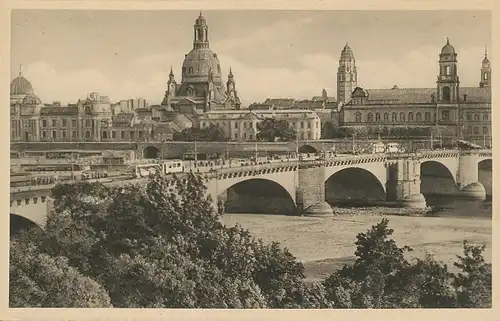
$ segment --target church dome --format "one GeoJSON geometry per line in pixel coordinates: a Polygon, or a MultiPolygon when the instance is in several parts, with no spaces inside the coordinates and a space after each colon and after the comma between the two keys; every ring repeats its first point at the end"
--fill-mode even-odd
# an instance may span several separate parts
{"type": "Polygon", "coordinates": [[[347,43],[346,44],[341,53],[341,60],[346,61],[350,61],[354,60],[354,57],[352,49],[351,49],[347,43]]]}
{"type": "Polygon", "coordinates": [[[25,78],[20,74],[19,76],[12,80],[10,87],[10,94],[13,95],[34,95],[34,92],[31,83],[25,78]]]}
{"type": "Polygon", "coordinates": [[[216,55],[208,48],[195,48],[185,56],[182,68],[182,83],[190,83],[204,82],[208,81],[209,70],[212,72],[212,80],[216,83],[221,81],[221,72],[220,63],[216,55]]]}
{"type": "Polygon", "coordinates": [[[447,42],[445,46],[443,47],[441,51],[441,55],[453,55],[457,52],[455,52],[455,48],[449,43],[449,39],[447,37],[447,42]]]}

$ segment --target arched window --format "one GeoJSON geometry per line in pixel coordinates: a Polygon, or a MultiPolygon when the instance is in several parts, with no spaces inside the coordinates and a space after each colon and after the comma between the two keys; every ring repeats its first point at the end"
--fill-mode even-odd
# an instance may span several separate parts
{"type": "Polygon", "coordinates": [[[446,66],[445,69],[445,75],[450,75],[450,66],[446,66]]]}
{"type": "Polygon", "coordinates": [[[360,112],[356,112],[355,116],[356,122],[361,122],[361,114],[360,112]]]}
{"type": "Polygon", "coordinates": [[[88,140],[90,137],[90,131],[87,130],[85,133],[85,136],[88,140]]]}
{"type": "Polygon", "coordinates": [[[373,115],[370,111],[367,115],[367,122],[373,122],[373,115]]]}
{"type": "Polygon", "coordinates": [[[431,116],[430,112],[425,112],[425,121],[430,122],[431,120],[431,116]]]}
{"type": "Polygon", "coordinates": [[[466,116],[467,120],[468,121],[472,121],[472,115],[469,111],[466,116]]]}
{"type": "Polygon", "coordinates": [[[480,120],[480,118],[479,114],[475,114],[474,116],[474,120],[477,122],[481,121],[480,120]]]}
{"type": "Polygon", "coordinates": [[[189,72],[190,74],[193,73],[193,67],[189,67],[189,72]]]}
{"type": "Polygon", "coordinates": [[[413,114],[414,113],[410,112],[408,114],[408,122],[412,122],[414,118],[413,114]]]}
{"type": "Polygon", "coordinates": [[[397,114],[398,113],[394,112],[392,114],[392,120],[393,122],[397,121],[397,114]]]}
{"type": "Polygon", "coordinates": [[[378,122],[381,120],[380,113],[377,112],[375,115],[375,120],[378,122]]]}
{"type": "Polygon", "coordinates": [[[484,113],[483,116],[483,121],[488,121],[489,120],[489,116],[488,113],[484,113]]]}
{"type": "Polygon", "coordinates": [[[450,118],[450,114],[448,110],[443,110],[442,113],[442,120],[444,121],[448,121],[450,118]]]}
{"type": "Polygon", "coordinates": [[[488,80],[488,73],[484,73],[484,80],[488,80]]]}
{"type": "Polygon", "coordinates": [[[405,121],[405,114],[402,112],[400,112],[399,118],[400,116],[400,121],[403,122],[405,121]]]}
{"type": "Polygon", "coordinates": [[[102,132],[102,137],[103,139],[107,139],[108,137],[107,132],[105,131],[102,132]]]}
{"type": "Polygon", "coordinates": [[[416,121],[419,122],[422,120],[421,114],[422,113],[418,112],[416,114],[416,121]]]}
{"type": "Polygon", "coordinates": [[[450,88],[446,86],[442,88],[442,100],[444,101],[448,101],[446,102],[450,101],[451,98],[449,97],[451,96],[450,93],[450,88]]]}
{"type": "Polygon", "coordinates": [[[388,122],[389,120],[389,114],[388,113],[384,113],[384,122],[388,122]]]}

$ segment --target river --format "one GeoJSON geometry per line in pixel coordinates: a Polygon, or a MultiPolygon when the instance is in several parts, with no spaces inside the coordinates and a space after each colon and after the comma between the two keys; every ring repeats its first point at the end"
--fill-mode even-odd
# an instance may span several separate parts
{"type": "Polygon", "coordinates": [[[427,204],[435,209],[424,217],[412,216],[387,215],[395,209],[383,208],[344,208],[336,210],[336,214],[323,217],[307,217],[261,214],[224,214],[222,220],[228,226],[238,224],[247,229],[254,235],[267,243],[274,241],[280,242],[283,247],[287,247],[296,258],[305,264],[307,280],[321,280],[344,265],[353,261],[354,257],[356,235],[367,230],[385,217],[389,219],[389,227],[395,230],[393,236],[399,246],[408,245],[415,250],[407,254],[408,259],[423,258],[427,252],[447,264],[450,270],[454,270],[453,263],[458,255],[462,254],[463,243],[464,239],[471,243],[486,244],[485,259],[490,262],[492,258],[492,211],[491,200],[475,201],[446,197],[436,197],[426,196],[427,204]]]}

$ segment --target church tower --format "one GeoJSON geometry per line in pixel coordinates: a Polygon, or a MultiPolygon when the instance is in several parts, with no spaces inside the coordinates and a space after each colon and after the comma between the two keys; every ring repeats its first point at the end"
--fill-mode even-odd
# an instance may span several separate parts
{"type": "Polygon", "coordinates": [[[228,97],[236,98],[237,96],[237,92],[235,86],[234,76],[232,72],[232,68],[231,67],[228,76],[227,87],[227,91],[226,93],[228,97]]]}
{"type": "Polygon", "coordinates": [[[457,103],[459,95],[459,83],[457,55],[453,46],[449,44],[449,40],[447,37],[447,44],[443,47],[439,56],[439,75],[437,79],[437,91],[438,103],[457,103]]]}
{"type": "Polygon", "coordinates": [[[170,103],[170,98],[172,98],[176,96],[177,89],[177,85],[173,72],[172,67],[171,67],[169,75],[169,79],[167,83],[167,91],[165,92],[165,96],[163,100],[161,105],[169,105],[170,103]]]}
{"type": "Polygon", "coordinates": [[[340,57],[337,75],[337,100],[339,105],[343,105],[350,100],[351,94],[357,86],[357,72],[355,63],[355,59],[352,51],[347,42],[341,53],[341,57],[340,57]]]}
{"type": "Polygon", "coordinates": [[[487,48],[485,48],[485,56],[482,62],[481,73],[481,80],[479,84],[481,88],[487,87],[491,87],[491,65],[489,60],[487,56],[487,48]]]}

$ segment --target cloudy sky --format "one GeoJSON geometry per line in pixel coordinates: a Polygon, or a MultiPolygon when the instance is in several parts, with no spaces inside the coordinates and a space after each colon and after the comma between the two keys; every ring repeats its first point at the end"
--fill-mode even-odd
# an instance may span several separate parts
{"type": "MultiPolygon", "coordinates": [[[[483,11],[203,11],[209,27],[210,47],[219,57],[224,78],[232,66],[239,95],[245,105],[271,97],[308,98],[319,95],[324,87],[330,96],[336,96],[336,74],[340,52],[347,41],[353,50],[358,68],[358,85],[367,88],[389,88],[396,84],[400,87],[435,87],[438,55],[448,36],[458,53],[461,86],[477,86],[479,81],[479,69],[486,45],[491,48],[491,15],[483,11]]],[[[163,97],[171,65],[178,81],[184,56],[192,49],[193,25],[199,11],[109,11],[59,10],[12,10],[11,79],[16,76],[22,63],[24,76],[30,80],[37,95],[46,103],[58,99],[64,103],[73,102],[94,90],[109,97],[113,101],[142,96],[152,104],[159,103],[163,97]]]]}

